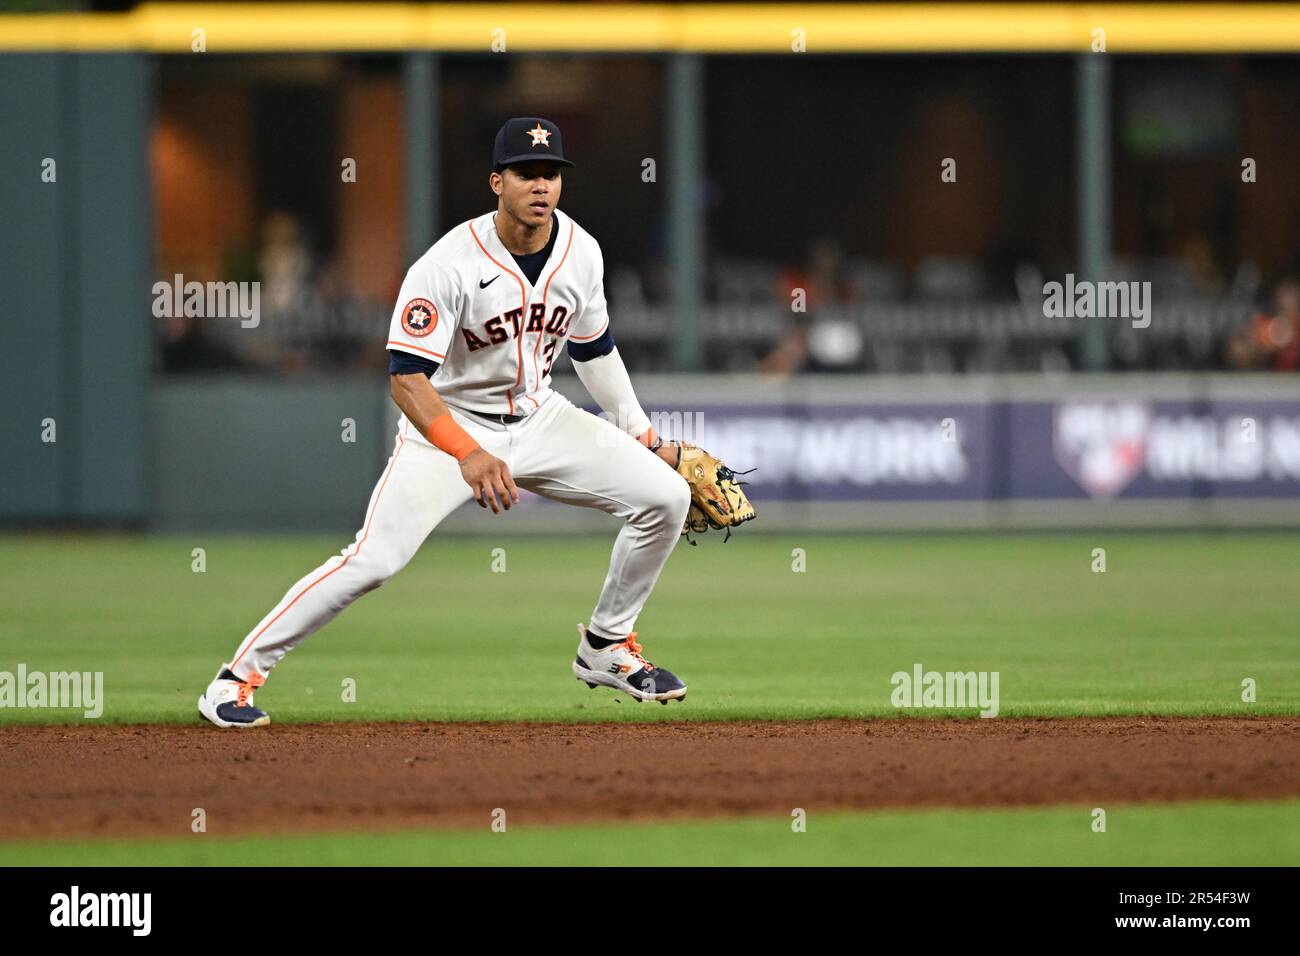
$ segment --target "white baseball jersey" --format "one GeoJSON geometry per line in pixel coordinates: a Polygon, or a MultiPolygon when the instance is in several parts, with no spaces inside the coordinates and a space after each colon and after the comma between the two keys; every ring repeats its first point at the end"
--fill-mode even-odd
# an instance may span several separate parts
{"type": "MultiPolygon", "coordinates": [[[[612,637],[629,635],[678,539],[690,504],[690,486],[629,434],[604,419],[583,410],[549,387],[551,362],[568,340],[606,346],[600,340],[608,328],[601,252],[594,238],[557,210],[555,243],[534,287],[497,237],[491,213],[449,231],[408,270],[391,324],[387,348],[441,363],[432,381],[456,421],[483,450],[506,463],[518,487],[561,503],[602,510],[622,521],[600,597],[591,617],[592,630],[612,637]],[[518,422],[490,421],[460,410],[525,416],[518,422]]],[[[434,447],[403,417],[389,462],[376,484],[355,541],[297,582],[244,638],[228,666],[242,680],[254,673],[265,676],[287,653],[364,594],[374,590],[404,566],[444,518],[473,497],[457,459],[434,447]]]]}
{"type": "Polygon", "coordinates": [[[450,406],[494,414],[529,415],[550,396],[550,366],[567,341],[592,342],[606,331],[609,320],[603,286],[603,261],[598,242],[571,218],[556,209],[554,227],[558,231],[551,254],[533,286],[496,234],[495,211],[458,225],[436,242],[407,272],[391,322],[386,348],[408,352],[441,363],[432,383],[450,406]]]}

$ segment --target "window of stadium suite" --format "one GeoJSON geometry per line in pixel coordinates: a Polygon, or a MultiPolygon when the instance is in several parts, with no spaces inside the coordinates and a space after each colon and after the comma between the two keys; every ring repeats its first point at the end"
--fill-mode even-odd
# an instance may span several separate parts
{"type": "Polygon", "coordinates": [[[355,347],[367,328],[389,309],[402,275],[401,155],[401,91],[397,58],[297,56],[160,57],[156,114],[152,140],[156,274],[169,280],[180,274],[186,282],[259,282],[260,320],[255,327],[226,315],[167,315],[159,320],[161,368],[167,372],[243,369],[288,372],[365,363],[380,367],[383,357],[355,347]],[[342,162],[354,158],[359,169],[355,184],[342,182],[342,162]]]}
{"type": "Polygon", "coordinates": [[[1074,253],[1075,217],[1072,140],[1072,67],[1067,57],[877,57],[722,57],[709,62],[706,100],[710,191],[710,294],[719,307],[747,307],[751,317],[744,353],[735,362],[779,374],[801,371],[854,372],[965,371],[993,367],[1034,369],[1073,361],[1071,344],[1054,342],[1047,351],[1026,343],[981,340],[974,315],[944,333],[909,339],[907,310],[950,313],[953,307],[995,303],[1014,311],[1019,298],[1017,280],[1026,270],[1063,272],[1074,253]],[[952,158],[953,183],[943,181],[943,160],[952,158]],[[762,122],[755,127],[751,103],[764,103],[762,122]]]}
{"type": "Polygon", "coordinates": [[[1273,175],[1293,168],[1300,138],[1294,119],[1300,112],[1300,89],[1294,81],[1294,60],[1272,57],[1182,57],[1119,57],[1115,65],[1113,230],[1116,274],[1151,281],[1155,300],[1190,311],[1204,311],[1206,302],[1220,304],[1200,320],[1197,332],[1157,345],[1152,337],[1128,336],[1121,340],[1115,363],[1124,368],[1216,368],[1283,371],[1300,369],[1300,292],[1294,279],[1300,274],[1300,191],[1291,175],[1273,175]]]}
{"type": "MultiPolygon", "coordinates": [[[[738,313],[728,346],[735,368],[760,367],[776,374],[804,371],[879,372],[1057,371],[1081,367],[1078,326],[1040,321],[1043,283],[1077,271],[1076,61],[1062,56],[716,58],[708,61],[706,97],[709,170],[710,292],[715,303],[738,313]],[[751,140],[751,102],[765,103],[762,158],[727,145],[751,140]],[[791,307],[797,289],[803,289],[803,313],[791,307]],[[952,181],[944,181],[942,162],[952,158],[952,181]]],[[[1287,169],[1295,153],[1300,96],[1289,59],[1266,57],[1111,57],[1111,228],[1116,276],[1151,280],[1157,309],[1168,308],[1153,333],[1116,329],[1109,342],[1111,369],[1285,368],[1300,364],[1300,297],[1287,280],[1296,272],[1298,193],[1289,174],[1265,177],[1242,189],[1240,163],[1249,155],[1271,170],[1287,169]]]]}
{"type": "MultiPolygon", "coordinates": [[[[382,336],[408,265],[402,61],[398,56],[287,56],[159,57],[152,152],[156,276],[173,286],[176,274],[201,283],[259,283],[261,320],[185,316],[183,308],[157,318],[160,369],[166,373],[236,370],[286,375],[370,373],[387,367],[382,336]],[[355,181],[345,181],[347,159],[355,161],[355,181]]],[[[603,246],[610,305],[628,310],[630,324],[663,297],[664,189],[642,178],[645,158],[662,160],[662,65],[656,58],[534,55],[503,57],[443,55],[437,68],[441,126],[434,197],[440,213],[430,231],[433,240],[455,224],[487,211],[495,202],[487,184],[493,135],[509,115],[545,115],[559,123],[577,167],[568,175],[561,207],[590,229],[603,246]],[[605,91],[618,88],[621,108],[609,111],[605,91]]],[[[628,355],[629,366],[656,361],[650,349],[628,355]]]]}

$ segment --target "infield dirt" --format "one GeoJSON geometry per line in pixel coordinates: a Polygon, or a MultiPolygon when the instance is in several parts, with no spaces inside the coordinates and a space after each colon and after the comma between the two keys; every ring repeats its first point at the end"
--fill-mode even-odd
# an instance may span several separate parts
{"type": "Polygon", "coordinates": [[[197,725],[18,727],[0,728],[0,839],[189,834],[195,808],[206,812],[207,832],[220,834],[423,827],[487,827],[494,809],[506,809],[510,827],[540,823],[711,817],[886,807],[1005,807],[1059,804],[1101,805],[1206,798],[1264,799],[1300,795],[1300,718],[1128,718],[831,720],[786,722],[608,724],[398,723],[273,726],[264,730],[232,732],[197,725]]]}

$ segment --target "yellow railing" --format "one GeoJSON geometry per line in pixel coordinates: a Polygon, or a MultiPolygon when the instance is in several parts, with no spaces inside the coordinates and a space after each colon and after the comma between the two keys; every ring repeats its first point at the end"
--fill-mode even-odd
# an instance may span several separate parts
{"type": "Polygon", "coordinates": [[[121,14],[0,14],[0,51],[107,51],[194,52],[200,36],[206,52],[435,50],[485,53],[518,51],[771,53],[920,52],[1085,52],[1093,49],[1097,30],[1104,31],[1106,51],[1111,53],[1300,51],[1300,4],[943,4],[781,5],[540,4],[145,4],[121,14]]]}

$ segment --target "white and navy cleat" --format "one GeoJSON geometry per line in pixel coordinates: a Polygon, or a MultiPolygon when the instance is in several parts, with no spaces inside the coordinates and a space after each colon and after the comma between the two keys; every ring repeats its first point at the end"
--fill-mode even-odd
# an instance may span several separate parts
{"type": "Polygon", "coordinates": [[[255,691],[266,681],[262,675],[255,673],[247,680],[241,680],[230,670],[228,665],[223,664],[218,674],[198,701],[198,708],[201,715],[219,728],[244,728],[268,726],[271,719],[265,712],[254,706],[253,697],[255,691]]]}
{"type": "Polygon", "coordinates": [[[589,687],[605,686],[624,692],[638,701],[658,701],[665,705],[671,700],[683,700],[687,692],[687,686],[672,673],[645,660],[641,653],[643,649],[636,641],[636,631],[632,632],[626,639],[610,643],[606,647],[596,648],[589,642],[587,628],[579,622],[580,643],[572,668],[576,678],[587,683],[589,687]]]}

